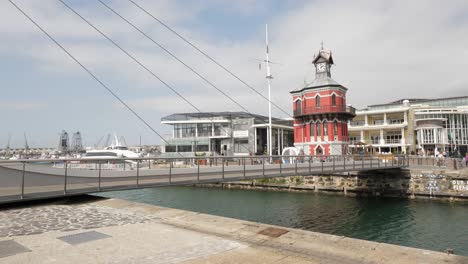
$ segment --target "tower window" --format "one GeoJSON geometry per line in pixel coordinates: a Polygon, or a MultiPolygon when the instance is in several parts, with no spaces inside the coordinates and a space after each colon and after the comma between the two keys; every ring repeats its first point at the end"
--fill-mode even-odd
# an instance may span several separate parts
{"type": "Polygon", "coordinates": [[[317,94],[315,99],[316,101],[316,107],[320,107],[320,102],[321,104],[320,100],[320,96],[318,95],[317,94]]]}
{"type": "Polygon", "coordinates": [[[315,136],[315,123],[310,123],[310,134],[311,140],[313,140],[315,136]]]}
{"type": "Polygon", "coordinates": [[[322,135],[321,130],[321,123],[317,123],[317,136],[320,140],[321,137],[321,133],[322,135]]]}
{"type": "Polygon", "coordinates": [[[324,128],[323,128],[325,140],[329,139],[328,138],[328,122],[326,121],[325,120],[323,124],[324,128]]]}
{"type": "Polygon", "coordinates": [[[333,94],[331,100],[332,98],[332,106],[336,106],[336,96],[337,95],[333,94]]]}
{"type": "Polygon", "coordinates": [[[334,136],[337,136],[338,134],[338,124],[336,120],[334,122],[334,136]]]}
{"type": "Polygon", "coordinates": [[[296,104],[296,113],[302,113],[302,102],[301,100],[297,100],[295,104],[296,104]]]}

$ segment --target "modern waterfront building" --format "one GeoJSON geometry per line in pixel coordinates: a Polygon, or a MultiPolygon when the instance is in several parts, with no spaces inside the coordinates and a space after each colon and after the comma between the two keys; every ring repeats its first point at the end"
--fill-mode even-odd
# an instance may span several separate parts
{"type": "MultiPolygon", "coordinates": [[[[244,112],[210,112],[208,113],[177,113],[162,118],[162,124],[172,125],[172,136],[166,140],[168,144],[162,148],[163,156],[169,157],[178,155],[177,152],[181,153],[186,156],[205,154],[206,155],[223,155],[228,156],[245,155],[266,155],[267,145],[268,116],[254,115],[244,112]]],[[[292,146],[293,142],[293,131],[292,120],[288,120],[276,118],[272,118],[272,141],[273,155],[281,154],[283,148],[292,146]]]]}
{"type": "Polygon", "coordinates": [[[355,108],[346,105],[346,96],[347,88],[338,83],[331,78],[331,67],[334,63],[331,51],[327,51],[322,48],[313,60],[316,70],[315,78],[313,82],[299,89],[290,92],[293,97],[294,125],[294,146],[308,155],[339,155],[348,153],[348,121],[354,117],[355,108]]]}
{"type": "Polygon", "coordinates": [[[417,99],[401,100],[387,104],[373,105],[356,112],[356,117],[349,123],[350,139],[350,148],[355,154],[363,151],[372,152],[384,152],[432,155],[445,152],[450,153],[463,154],[467,152],[468,140],[468,96],[437,99],[417,99]]]}

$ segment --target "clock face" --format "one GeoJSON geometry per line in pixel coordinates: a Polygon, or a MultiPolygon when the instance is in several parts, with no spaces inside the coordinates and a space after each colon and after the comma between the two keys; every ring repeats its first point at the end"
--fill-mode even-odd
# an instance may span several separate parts
{"type": "Polygon", "coordinates": [[[317,69],[316,67],[318,73],[325,72],[326,70],[326,63],[320,63],[318,64],[317,65],[317,69]]]}

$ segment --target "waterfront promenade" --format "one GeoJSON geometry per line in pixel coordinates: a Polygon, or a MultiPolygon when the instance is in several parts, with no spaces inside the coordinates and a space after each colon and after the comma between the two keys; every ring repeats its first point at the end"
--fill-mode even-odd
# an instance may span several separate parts
{"type": "Polygon", "coordinates": [[[79,202],[75,199],[73,203],[57,201],[52,203],[33,206],[3,208],[0,213],[0,263],[239,263],[425,263],[468,263],[468,258],[444,253],[360,240],[233,219],[113,199],[109,200],[81,198],[79,202]]]}

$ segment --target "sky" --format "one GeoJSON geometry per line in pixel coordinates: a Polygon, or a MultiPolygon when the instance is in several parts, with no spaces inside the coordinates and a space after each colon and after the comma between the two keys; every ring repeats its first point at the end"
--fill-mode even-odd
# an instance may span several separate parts
{"type": "MultiPolygon", "coordinates": [[[[463,0],[442,1],[438,0],[389,1],[385,0],[334,0],[290,1],[248,0],[228,1],[206,0],[133,0],[152,14],[165,22],[266,96],[267,90],[264,67],[260,71],[257,60],[265,57],[265,24],[268,24],[270,60],[279,64],[272,65],[272,101],[288,112],[292,113],[292,100],[289,92],[314,79],[314,68],[311,61],[323,40],[324,48],[332,51],[335,64],[332,70],[332,77],[348,89],[347,102],[358,108],[408,98],[435,98],[468,95],[468,2],[463,0]]],[[[85,145],[92,146],[110,132],[124,137],[129,145],[138,144],[141,136],[142,144],[161,144],[161,139],[136,118],[11,5],[8,1],[0,1],[0,8],[0,148],[5,147],[10,137],[12,147],[24,147],[24,132],[31,147],[57,147],[60,131],[81,132],[85,145]]],[[[12,0],[19,6],[127,103],[131,106],[156,130],[166,137],[170,136],[170,126],[161,124],[161,118],[176,112],[197,112],[194,108],[185,102],[94,30],[57,0],[12,0]]],[[[63,0],[186,98],[201,111],[241,111],[240,107],[211,87],[95,0],[63,0]]],[[[268,102],[195,51],[127,0],[102,0],[109,5],[237,101],[252,113],[268,115],[268,102]]],[[[290,117],[274,107],[273,115],[277,117],[290,117]]]]}

